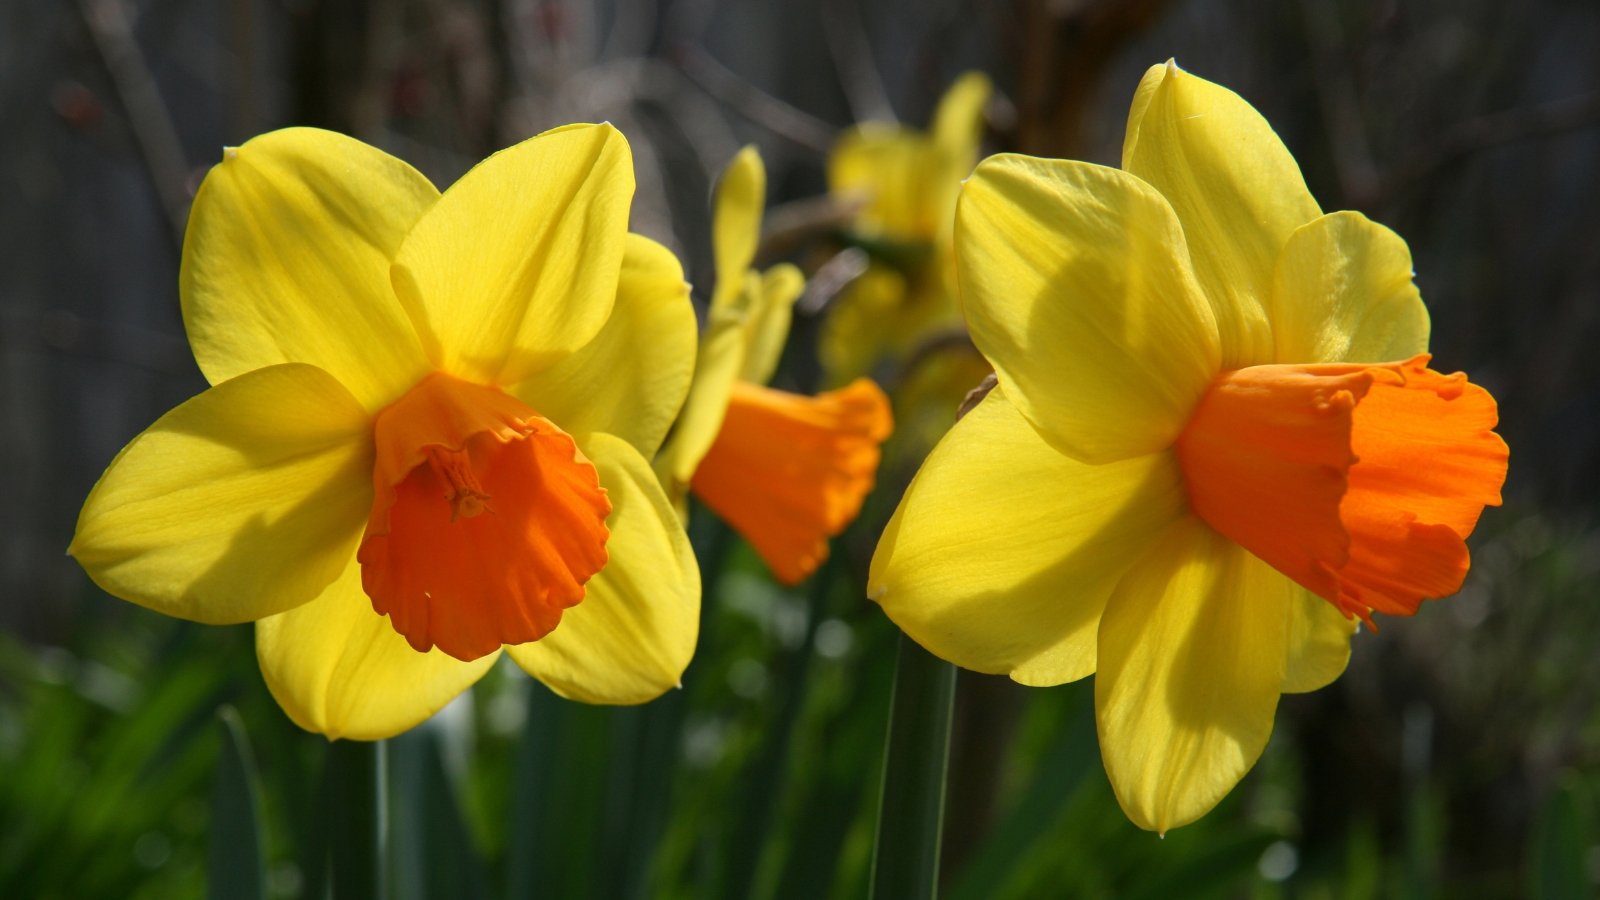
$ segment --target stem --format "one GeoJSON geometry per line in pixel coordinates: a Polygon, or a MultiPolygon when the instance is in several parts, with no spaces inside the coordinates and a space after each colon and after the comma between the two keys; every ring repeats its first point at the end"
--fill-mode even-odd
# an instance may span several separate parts
{"type": "Polygon", "coordinates": [[[327,788],[325,798],[330,829],[329,848],[333,900],[383,900],[387,895],[387,848],[386,747],[382,741],[371,742],[338,740],[329,744],[327,788]]]}
{"type": "Polygon", "coordinates": [[[946,774],[956,671],[953,665],[935,657],[903,634],[899,640],[872,873],[871,896],[877,900],[920,900],[937,896],[939,852],[943,820],[946,774]]]}

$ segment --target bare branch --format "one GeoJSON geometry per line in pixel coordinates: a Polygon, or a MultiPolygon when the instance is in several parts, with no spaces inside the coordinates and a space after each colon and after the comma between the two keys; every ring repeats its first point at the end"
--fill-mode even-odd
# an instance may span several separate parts
{"type": "Polygon", "coordinates": [[[824,155],[833,143],[837,129],[829,123],[808,114],[761,90],[738,76],[708,54],[693,45],[681,45],[675,55],[678,67],[690,81],[749,121],[796,144],[824,155]]]}

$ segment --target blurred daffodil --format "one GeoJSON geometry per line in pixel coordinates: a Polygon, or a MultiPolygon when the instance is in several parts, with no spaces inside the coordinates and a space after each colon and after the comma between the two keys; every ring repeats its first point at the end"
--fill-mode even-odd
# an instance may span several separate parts
{"type": "Polygon", "coordinates": [[[828,539],[853,521],[874,482],[882,443],[893,428],[887,399],[874,382],[864,378],[812,398],[766,387],[777,367],[790,326],[793,304],[804,288],[804,276],[792,265],[780,264],[762,273],[751,268],[760,234],[766,187],[765,169],[756,149],[747,146],[734,158],[718,183],[713,210],[713,246],[717,278],[692,386],[676,429],[657,461],[657,471],[682,510],[690,491],[749,541],[781,583],[798,584],[828,557],[828,539]]]}
{"type": "Polygon", "coordinates": [[[1095,676],[1097,721],[1105,767],[1125,812],[1140,826],[1160,831],[1192,821],[1214,806],[1255,762],[1268,739],[1280,693],[1314,690],[1333,681],[1346,666],[1357,618],[1414,613],[1423,599],[1455,593],[1468,570],[1467,538],[1485,505],[1498,505],[1508,459],[1492,397],[1460,376],[1427,369],[1428,321],[1404,241],[1356,212],[1321,213],[1291,156],[1261,116],[1237,95],[1168,64],[1151,68],[1135,93],[1120,170],[1066,161],[998,155],[981,164],[962,190],[955,235],[964,309],[976,344],[997,369],[998,385],[937,447],[906,494],[873,559],[869,592],[914,639],[952,662],[1036,686],[1095,676]]]}
{"type": "Polygon", "coordinates": [[[844,133],[830,155],[827,172],[830,195],[860,206],[850,227],[852,239],[868,248],[873,258],[866,272],[834,299],[822,331],[819,352],[830,380],[840,383],[869,372],[885,357],[901,361],[932,333],[962,327],[955,297],[951,236],[960,184],[976,164],[983,124],[983,111],[992,90],[987,76],[970,71],[957,79],[940,100],[930,132],[884,123],[866,122],[844,133]]]}
{"type": "Polygon", "coordinates": [[[694,360],[694,318],[679,264],[664,248],[626,231],[634,178],[628,144],[613,127],[602,125],[560,128],[500,152],[474,168],[443,194],[407,164],[348,137],[307,128],[273,132],[228,150],[197,193],[185,241],[180,287],[185,326],[199,366],[213,386],[161,418],[120,452],[85,502],[70,551],[106,591],[169,615],[210,623],[255,622],[258,660],[270,690],[297,724],[332,737],[382,739],[415,725],[483,675],[504,648],[519,665],[562,695],[600,704],[643,702],[677,683],[697,641],[698,571],[679,522],[649,465],[687,390],[694,360]]]}

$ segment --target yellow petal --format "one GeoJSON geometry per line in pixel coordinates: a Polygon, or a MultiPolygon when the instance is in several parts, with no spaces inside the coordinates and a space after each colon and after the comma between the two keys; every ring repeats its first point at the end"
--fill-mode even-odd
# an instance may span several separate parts
{"type": "Polygon", "coordinates": [[[1181,519],[1123,579],[1107,602],[1099,632],[1099,666],[1095,686],[1098,729],[1105,767],[1124,812],[1140,827],[1160,832],[1192,822],[1215,806],[1253,765],[1268,741],[1284,676],[1289,604],[1300,593],[1294,584],[1261,561],[1192,518],[1181,519]]]}
{"type": "Polygon", "coordinates": [[[1413,279],[1412,259],[1406,244],[1396,233],[1356,212],[1344,211],[1321,216],[1293,232],[1277,260],[1270,308],[1277,363],[1358,362],[1372,363],[1406,359],[1426,351],[1431,322],[1413,279]]]}
{"type": "Polygon", "coordinates": [[[696,645],[700,612],[700,578],[695,558],[680,523],[645,459],[627,444],[606,434],[595,434],[583,450],[597,466],[612,503],[607,565],[588,582],[584,601],[565,611],[560,626],[537,642],[508,647],[507,652],[524,669],[564,697],[595,704],[631,704],[645,702],[678,685],[696,645]]]}
{"type": "Polygon", "coordinates": [[[842,384],[859,377],[870,375],[882,358],[892,350],[898,354],[903,345],[918,329],[903,319],[923,309],[920,305],[913,306],[906,276],[890,266],[874,263],[859,277],[849,283],[829,305],[828,313],[821,326],[818,351],[829,384],[842,384]]]}
{"type": "Polygon", "coordinates": [[[1024,684],[1049,685],[1078,679],[1095,671],[1097,627],[1107,596],[1128,568],[1187,507],[1180,476],[1174,459],[1165,452],[1096,467],[1076,462],[1046,444],[998,388],[948,432],[923,465],[881,537],[871,565],[867,592],[906,633],[932,652],[963,667],[989,673],[1007,673],[1024,684]]]}
{"type": "Polygon", "coordinates": [[[416,225],[399,250],[393,269],[394,287],[416,323],[431,360],[444,371],[478,383],[502,385],[519,382],[589,343],[610,315],[626,240],[628,211],[635,184],[627,141],[609,124],[570,126],[545,133],[490,156],[455,183],[416,225]]]}
{"type": "Polygon", "coordinates": [[[865,235],[909,242],[934,240],[941,231],[940,211],[948,212],[948,204],[941,205],[930,198],[935,173],[940,171],[938,151],[926,135],[897,126],[868,122],[844,132],[830,153],[827,174],[830,195],[864,202],[853,226],[865,235]]]}
{"type": "Polygon", "coordinates": [[[715,188],[713,203],[712,233],[716,280],[711,305],[715,312],[733,306],[744,284],[745,274],[752,264],[760,237],[766,192],[766,173],[759,153],[753,145],[747,145],[739,151],[723,172],[715,188]]]}
{"type": "Polygon", "coordinates": [[[1213,318],[1191,275],[1182,232],[1167,203],[1144,183],[1118,170],[1069,161],[1003,155],[987,158],[965,184],[957,216],[957,249],[962,301],[974,342],[993,365],[1011,400],[1050,443],[1081,461],[1099,463],[1143,455],[1171,446],[1218,367],[1218,344],[1213,318]]]}
{"type": "Polygon", "coordinates": [[[244,622],[280,612],[310,600],[338,575],[354,552],[371,500],[371,440],[367,416],[355,399],[324,371],[302,364],[284,364],[251,372],[213,387],[163,416],[119,453],[85,501],[69,551],[105,591],[169,615],[215,624],[244,622]]]}
{"type": "Polygon", "coordinates": [[[390,285],[390,261],[410,229],[439,196],[427,179],[403,162],[349,137],[312,128],[292,128],[265,134],[229,151],[204,179],[194,202],[185,239],[180,285],[185,326],[199,366],[213,385],[254,369],[286,362],[311,363],[331,373],[371,411],[382,407],[421,377],[427,365],[418,338],[390,285]]]}
{"type": "Polygon", "coordinates": [[[1287,666],[1282,693],[1297,693],[1317,690],[1333,682],[1342,674],[1348,663],[1351,651],[1350,642],[1359,625],[1358,620],[1347,617],[1332,604],[1298,585],[1293,586],[1299,589],[1289,609],[1287,666]]]}
{"type": "Polygon", "coordinates": [[[628,234],[614,308],[600,332],[582,349],[529,379],[507,390],[582,443],[591,432],[602,431],[622,437],[647,456],[654,455],[683,404],[695,364],[697,324],[680,263],[668,249],[647,238],[628,234]]]}
{"type": "Polygon", "coordinates": [[[956,181],[966,175],[975,162],[984,125],[984,109],[992,92],[990,80],[983,72],[969,71],[959,77],[946,91],[939,103],[931,128],[933,140],[956,168],[953,174],[956,181]]]}
{"type": "Polygon", "coordinates": [[[374,612],[369,598],[362,591],[360,569],[352,553],[343,574],[315,600],[285,613],[260,620],[256,627],[257,658],[269,689],[288,716],[302,728],[336,739],[378,740],[392,737],[421,723],[485,674],[500,654],[493,653],[466,663],[436,649],[419,654],[391,626],[389,619],[374,612]]]}
{"type": "Polygon", "coordinates": [[[677,498],[687,492],[689,481],[714,442],[725,417],[733,387],[743,366],[747,347],[747,335],[742,317],[712,320],[700,344],[692,383],[674,431],[656,459],[656,469],[669,492],[677,498]]]}
{"type": "Polygon", "coordinates": [[[1273,268],[1281,248],[1294,230],[1321,214],[1292,156],[1259,113],[1233,92],[1168,65],[1150,69],[1135,96],[1122,167],[1155,187],[1168,200],[1182,224],[1198,281],[1215,307],[1225,369],[1272,362],[1272,338],[1267,316],[1273,268]]]}
{"type": "Polygon", "coordinates": [[[748,346],[740,380],[765,385],[772,377],[781,358],[791,324],[793,305],[804,289],[805,278],[797,267],[786,263],[773,267],[759,277],[758,297],[750,306],[746,324],[748,346]]]}

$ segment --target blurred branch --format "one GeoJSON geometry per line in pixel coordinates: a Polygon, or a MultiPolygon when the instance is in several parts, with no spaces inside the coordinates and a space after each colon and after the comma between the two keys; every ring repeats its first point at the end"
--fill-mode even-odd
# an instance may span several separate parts
{"type": "Polygon", "coordinates": [[[1299,4],[1306,39],[1311,51],[1311,68],[1316,84],[1324,125],[1330,137],[1332,156],[1342,191],[1346,198],[1372,196],[1379,182],[1378,170],[1373,158],[1356,86],[1345,55],[1347,49],[1338,10],[1331,4],[1317,0],[1302,0],[1299,4]]]}
{"type": "Polygon", "coordinates": [[[861,7],[853,0],[824,0],[820,11],[827,45],[833,58],[840,83],[855,121],[897,122],[884,84],[873,58],[872,50],[861,15],[861,7]]]}
{"type": "Polygon", "coordinates": [[[1016,46],[1018,77],[1016,101],[1018,113],[1016,139],[1004,142],[1023,153],[1068,158],[1082,156],[1085,115],[1096,94],[1096,88],[1127,43],[1158,20],[1165,11],[1167,0],[1015,0],[1016,46]]]}
{"type": "Polygon", "coordinates": [[[168,222],[175,250],[181,250],[189,200],[185,185],[188,168],[174,123],[134,37],[132,25],[121,0],[78,0],[79,12],[127,116],[147,172],[168,222]]]}
{"type": "Polygon", "coordinates": [[[863,205],[860,199],[843,199],[827,196],[820,196],[793,201],[769,209],[766,214],[767,224],[756,253],[756,263],[762,265],[788,255],[796,249],[820,238],[834,234],[848,225],[863,205]]]}
{"type": "Polygon", "coordinates": [[[1369,196],[1352,198],[1354,207],[1377,208],[1391,203],[1399,193],[1473,154],[1504,145],[1600,125],[1600,91],[1489,114],[1458,123],[1401,158],[1377,184],[1369,196]]]}
{"type": "Polygon", "coordinates": [[[796,305],[802,314],[810,316],[818,315],[850,284],[866,272],[870,259],[864,250],[852,247],[839,252],[816,270],[809,279],[804,292],[796,305]]]}
{"type": "Polygon", "coordinates": [[[819,153],[826,153],[834,140],[837,129],[828,123],[804,112],[761,90],[728,69],[711,56],[693,45],[680,45],[675,55],[675,60],[679,68],[690,81],[749,121],[801,146],[819,153]]]}
{"type": "Polygon", "coordinates": [[[64,310],[57,309],[37,313],[15,310],[0,310],[0,333],[9,349],[24,352],[44,350],[118,363],[159,374],[187,376],[196,371],[191,351],[182,337],[151,329],[119,323],[94,321],[64,310]]]}

